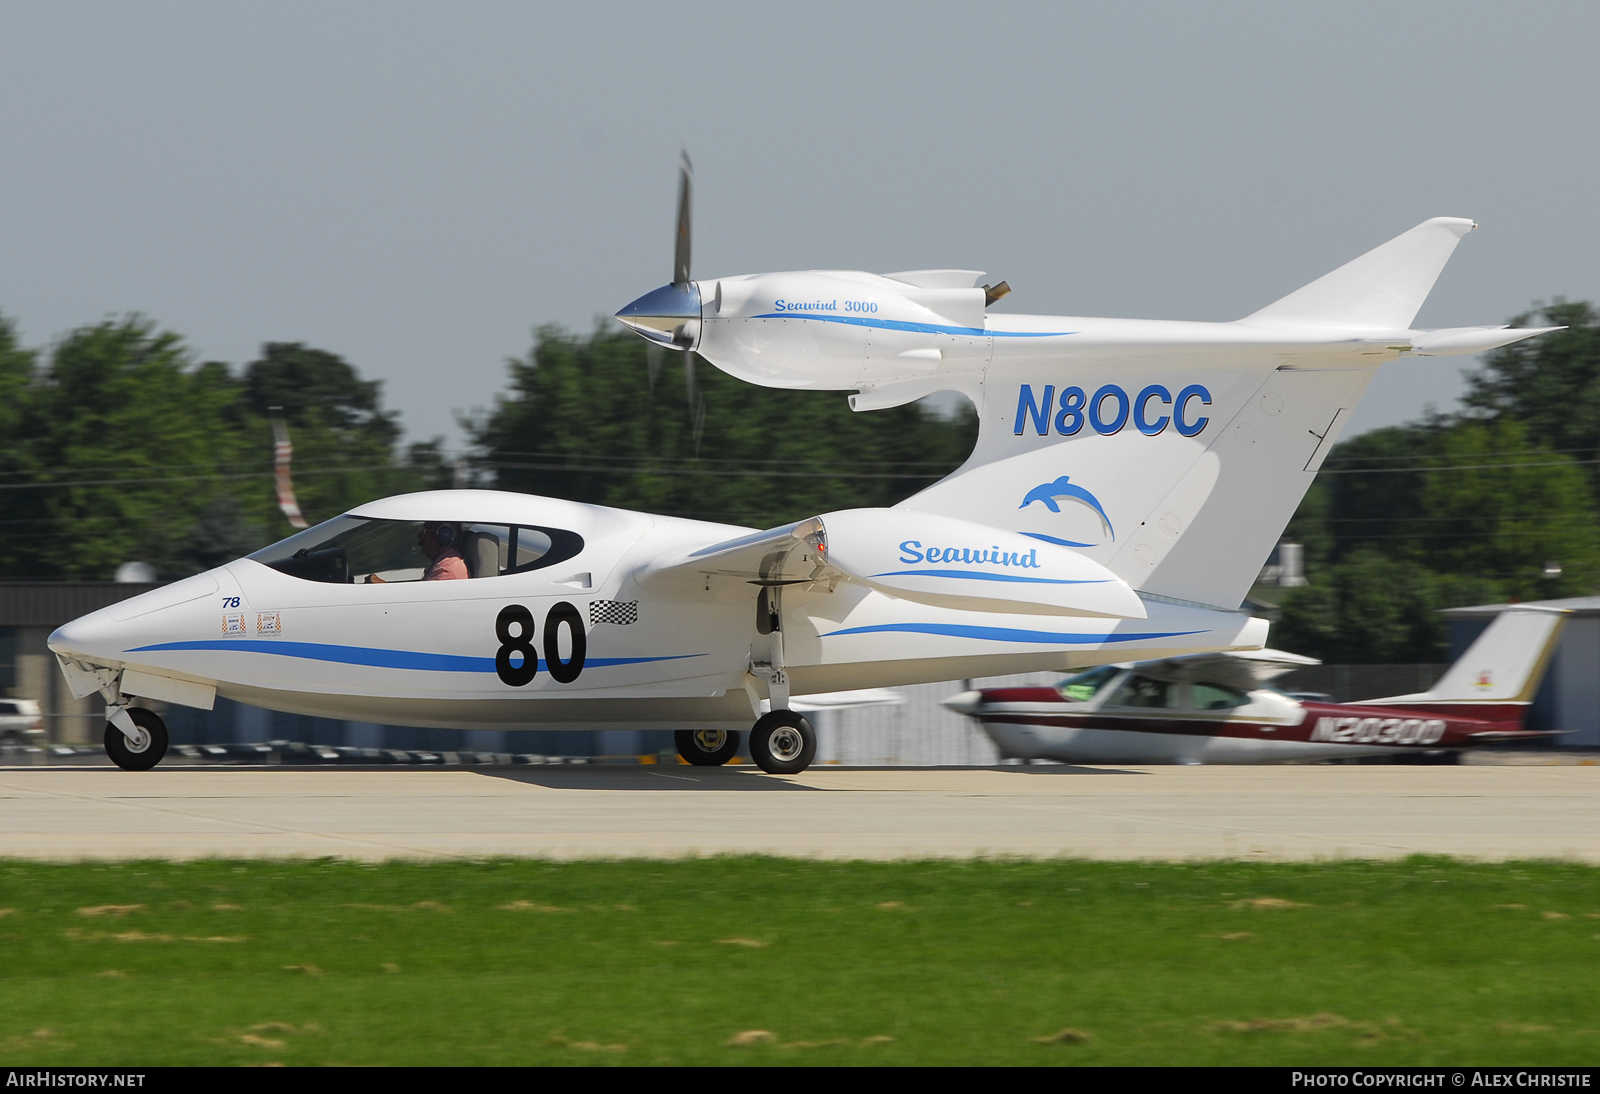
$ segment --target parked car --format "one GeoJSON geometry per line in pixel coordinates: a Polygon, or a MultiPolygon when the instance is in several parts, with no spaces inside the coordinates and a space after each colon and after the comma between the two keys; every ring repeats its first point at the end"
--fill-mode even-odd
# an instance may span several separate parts
{"type": "Polygon", "coordinates": [[[45,737],[44,723],[38,703],[28,699],[0,699],[0,748],[10,748],[41,744],[45,737]]]}

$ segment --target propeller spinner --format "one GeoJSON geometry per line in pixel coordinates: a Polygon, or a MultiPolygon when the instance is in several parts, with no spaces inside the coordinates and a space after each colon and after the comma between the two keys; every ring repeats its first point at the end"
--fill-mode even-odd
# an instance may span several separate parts
{"type": "Polygon", "coordinates": [[[698,343],[701,317],[701,300],[698,286],[690,280],[692,186],[692,166],[686,151],[682,157],[674,255],[673,281],[640,297],[616,313],[616,318],[631,329],[655,343],[691,352],[698,343]]]}

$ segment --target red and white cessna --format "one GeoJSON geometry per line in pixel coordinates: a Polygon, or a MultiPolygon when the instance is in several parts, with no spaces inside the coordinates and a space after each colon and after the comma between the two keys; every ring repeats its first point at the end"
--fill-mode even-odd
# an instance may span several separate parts
{"type": "Polygon", "coordinates": [[[1428,692],[1340,704],[1301,701],[1266,685],[1269,680],[1315,660],[1277,651],[1210,653],[1094,668],[1051,687],[1012,687],[963,692],[944,705],[978,719],[1004,756],[1081,763],[1243,764],[1306,761],[1451,749],[1550,736],[1549,732],[1523,729],[1524,716],[1548,664],[1566,618],[1563,610],[1520,606],[1501,613],[1428,692]]]}

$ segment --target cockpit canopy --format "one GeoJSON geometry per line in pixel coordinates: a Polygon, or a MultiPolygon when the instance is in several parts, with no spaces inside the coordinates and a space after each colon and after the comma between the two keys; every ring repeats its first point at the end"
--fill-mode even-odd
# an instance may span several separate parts
{"type": "Polygon", "coordinates": [[[583,536],[568,530],[540,526],[380,519],[343,515],[315,526],[247,556],[283,573],[307,580],[335,583],[398,582],[421,581],[431,561],[420,550],[424,524],[449,532],[437,538],[448,539],[464,560],[469,578],[487,578],[536,570],[572,558],[584,549],[583,536]]]}
{"type": "Polygon", "coordinates": [[[1163,679],[1121,666],[1109,665],[1094,668],[1061,681],[1056,687],[1068,701],[1085,702],[1103,698],[1103,706],[1212,711],[1224,711],[1247,705],[1252,700],[1247,692],[1227,684],[1197,680],[1193,682],[1163,679]]]}

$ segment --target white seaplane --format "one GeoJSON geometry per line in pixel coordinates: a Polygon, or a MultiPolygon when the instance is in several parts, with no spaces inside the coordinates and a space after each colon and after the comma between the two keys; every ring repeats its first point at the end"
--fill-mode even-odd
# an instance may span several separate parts
{"type": "Polygon", "coordinates": [[[508,729],[675,728],[679,752],[694,765],[725,764],[748,728],[750,756],[768,773],[799,773],[813,761],[817,738],[791,696],[1263,647],[1268,626],[1238,606],[1379,365],[1404,355],[1475,353],[1543,332],[1494,326],[1415,331],[1409,325],[1471,220],[1433,218],[1241,321],[1213,323],[990,314],[986,308],[1010,290],[972,270],[812,271],[691,279],[687,162],[681,183],[673,280],[617,313],[637,333],[761,386],[848,391],[855,411],[895,406],[944,389],[970,397],[982,423],[974,452],[958,471],[895,506],[821,513],[764,531],[511,493],[469,490],[416,493],[374,501],[236,561],[71,621],[49,639],[74,695],[105,697],[107,753],[123,768],[152,768],[167,748],[163,721],[135,698],[209,708],[217,696],[284,712],[421,726],[508,729]],[[425,580],[425,562],[457,553],[468,580],[425,580]]]}

